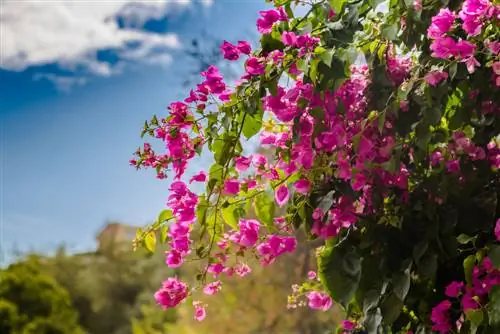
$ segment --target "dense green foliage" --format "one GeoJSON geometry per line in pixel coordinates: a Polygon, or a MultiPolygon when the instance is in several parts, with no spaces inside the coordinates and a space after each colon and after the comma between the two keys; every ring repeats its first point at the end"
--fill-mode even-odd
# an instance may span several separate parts
{"type": "Polygon", "coordinates": [[[0,332],[16,334],[52,334],[83,333],[78,324],[78,314],[71,304],[71,298],[68,292],[51,277],[42,271],[39,263],[29,258],[27,261],[11,265],[8,269],[0,271],[0,332]]]}

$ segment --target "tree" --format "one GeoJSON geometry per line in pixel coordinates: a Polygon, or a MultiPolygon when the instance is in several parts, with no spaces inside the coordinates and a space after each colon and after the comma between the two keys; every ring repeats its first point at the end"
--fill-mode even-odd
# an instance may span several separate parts
{"type": "MultiPolygon", "coordinates": [[[[147,121],[143,133],[164,141],[165,152],[155,152],[147,142],[131,162],[137,168],[154,167],[159,175],[174,178],[168,200],[169,213],[139,234],[137,244],[151,246],[152,234],[161,229],[169,245],[166,264],[176,268],[191,259],[201,262],[196,284],[188,285],[177,278],[167,279],[155,296],[164,308],[173,308],[188,298],[218,294],[221,283],[208,274],[215,271],[220,275],[241,271],[241,258],[269,265],[285,254],[295,252],[299,243],[322,244],[315,251],[320,282],[306,280],[291,296],[291,301],[324,311],[330,309],[333,300],[344,309],[346,319],[337,330],[361,333],[451,333],[497,333],[500,329],[500,205],[498,199],[500,188],[500,108],[498,101],[500,82],[500,5],[486,0],[445,1],[366,1],[322,0],[310,2],[275,0],[276,9],[261,12],[256,26],[262,35],[259,49],[252,52],[248,42],[225,42],[221,48],[225,60],[245,59],[245,73],[235,89],[230,89],[215,65],[202,72],[203,82],[184,100],[171,103],[169,115],[147,121]],[[192,158],[207,151],[213,154],[213,165],[188,181],[182,179],[192,158]],[[243,144],[256,135],[273,150],[276,164],[260,155],[248,156],[243,144]],[[190,182],[206,182],[206,192],[197,195],[188,188],[190,182]],[[309,8],[304,16],[296,18],[291,5],[301,3],[309,8]],[[301,228],[311,241],[297,240],[296,234],[301,228]],[[248,217],[254,210],[257,220],[248,217]],[[277,207],[286,208],[284,215],[277,207]]],[[[193,303],[198,321],[204,318],[203,304],[193,303]]]]}
{"type": "Polygon", "coordinates": [[[31,258],[24,262],[15,264],[0,272],[0,327],[3,333],[21,333],[25,334],[32,333],[48,334],[83,333],[77,322],[77,311],[72,307],[70,297],[67,291],[59,285],[56,281],[41,270],[37,259],[31,258]]]}

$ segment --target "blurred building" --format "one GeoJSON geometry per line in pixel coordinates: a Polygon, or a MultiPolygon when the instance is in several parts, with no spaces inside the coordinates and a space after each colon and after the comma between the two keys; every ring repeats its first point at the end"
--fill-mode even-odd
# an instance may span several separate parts
{"type": "Polygon", "coordinates": [[[112,222],[105,225],[103,229],[99,233],[96,238],[98,246],[97,252],[103,254],[101,253],[106,253],[120,251],[127,251],[132,249],[132,241],[135,239],[137,227],[125,224],[112,222]]]}

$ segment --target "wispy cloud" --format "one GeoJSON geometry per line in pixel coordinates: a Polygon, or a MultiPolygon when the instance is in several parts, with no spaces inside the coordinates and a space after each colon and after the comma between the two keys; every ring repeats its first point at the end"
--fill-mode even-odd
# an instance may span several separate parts
{"type": "MultiPolygon", "coordinates": [[[[154,1],[112,0],[47,0],[43,1],[31,0],[2,0],[0,15],[1,68],[13,71],[22,71],[30,67],[57,64],[61,69],[72,72],[81,77],[73,80],[67,75],[61,78],[56,74],[43,73],[36,75],[36,79],[47,78],[65,90],[75,84],[82,84],[87,80],[82,76],[108,76],[120,72],[121,60],[126,62],[165,65],[171,62],[169,51],[180,48],[180,43],[176,33],[161,34],[139,29],[147,20],[160,18],[171,12],[181,11],[190,6],[191,0],[160,0],[154,1]],[[97,57],[98,50],[113,50],[119,59],[118,63],[110,64],[97,57]],[[117,21],[117,17],[126,24],[120,26],[117,21]]],[[[213,1],[200,0],[209,6],[213,1]]]]}

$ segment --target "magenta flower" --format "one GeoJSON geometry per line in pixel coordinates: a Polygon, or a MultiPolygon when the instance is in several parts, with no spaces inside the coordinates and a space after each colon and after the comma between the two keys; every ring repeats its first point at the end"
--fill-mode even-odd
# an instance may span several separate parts
{"type": "Polygon", "coordinates": [[[424,78],[427,83],[432,86],[436,86],[438,84],[443,80],[446,80],[448,77],[448,73],[441,71],[432,71],[428,73],[427,73],[425,77],[424,78]]]}
{"type": "Polygon", "coordinates": [[[174,249],[171,250],[166,252],[165,251],[166,257],[166,263],[168,267],[172,268],[176,268],[180,266],[181,266],[184,261],[184,260],[181,253],[174,249]]]}
{"type": "Polygon", "coordinates": [[[448,172],[453,173],[459,173],[460,171],[460,163],[458,159],[454,159],[456,160],[449,160],[446,164],[446,168],[448,172]]]}
{"type": "Polygon", "coordinates": [[[281,6],[278,10],[273,9],[265,11],[260,11],[259,13],[261,17],[257,20],[257,26],[258,30],[261,34],[270,33],[272,29],[273,24],[279,21],[287,21],[288,17],[281,6]]]}
{"type": "Polygon", "coordinates": [[[240,172],[242,172],[248,169],[249,168],[252,161],[252,157],[251,156],[249,157],[239,156],[234,159],[235,163],[235,168],[240,172]]]}
{"type": "Polygon", "coordinates": [[[260,227],[260,223],[256,220],[250,220],[240,219],[239,225],[240,231],[235,235],[236,242],[245,247],[251,247],[255,245],[258,239],[258,235],[260,227]]]}
{"type": "Polygon", "coordinates": [[[496,222],[495,229],[494,228],[494,233],[496,237],[497,240],[500,241],[500,220],[499,218],[496,222]]]}
{"type": "Polygon", "coordinates": [[[262,59],[255,57],[251,56],[246,62],[245,67],[248,74],[253,76],[265,74],[265,67],[263,63],[262,59]]]}
{"type": "Polygon", "coordinates": [[[344,330],[348,330],[350,331],[356,329],[356,323],[349,320],[342,320],[341,325],[344,330]]]}
{"type": "Polygon", "coordinates": [[[308,194],[311,188],[311,182],[307,179],[303,178],[294,183],[294,186],[297,192],[305,195],[308,194]]]}
{"type": "Polygon", "coordinates": [[[308,279],[312,280],[316,279],[317,276],[316,272],[312,271],[309,271],[307,275],[308,279]]]}
{"type": "Polygon", "coordinates": [[[432,22],[431,26],[427,29],[427,36],[432,39],[436,39],[441,37],[445,34],[450,31],[455,19],[455,14],[447,8],[445,9],[442,8],[437,15],[432,18],[432,22]]]}
{"type": "Polygon", "coordinates": [[[437,331],[443,334],[447,333],[451,330],[451,326],[448,314],[448,311],[451,307],[451,301],[445,300],[440,303],[433,308],[431,314],[431,319],[433,323],[432,330],[437,331]]]}
{"type": "Polygon", "coordinates": [[[237,48],[239,52],[243,54],[248,55],[251,53],[251,48],[250,44],[246,41],[238,41],[237,48]]]}
{"type": "Polygon", "coordinates": [[[287,186],[286,185],[282,185],[276,189],[275,194],[275,199],[279,206],[282,207],[288,202],[289,198],[289,191],[287,186]]]}
{"type": "Polygon", "coordinates": [[[284,31],[282,35],[282,43],[288,46],[295,46],[297,42],[297,37],[295,33],[293,32],[284,31]]]}
{"type": "Polygon", "coordinates": [[[464,285],[464,283],[462,282],[453,281],[446,287],[445,291],[445,295],[452,298],[456,298],[461,292],[464,285]]]}
{"type": "Polygon", "coordinates": [[[201,303],[200,301],[194,301],[193,304],[195,308],[194,317],[194,319],[198,321],[202,321],[204,320],[206,316],[206,312],[205,308],[201,303]]]}
{"type": "Polygon", "coordinates": [[[433,152],[430,157],[430,161],[432,166],[436,166],[440,164],[441,163],[443,159],[442,154],[439,150],[437,150],[433,152]]]}
{"type": "Polygon", "coordinates": [[[240,55],[237,47],[231,43],[228,42],[224,40],[220,47],[220,49],[223,55],[224,59],[226,59],[232,61],[238,60],[240,55]]]}
{"type": "Polygon", "coordinates": [[[252,271],[251,267],[244,263],[239,263],[235,266],[234,270],[237,275],[241,277],[244,277],[251,273],[252,271]]]}
{"type": "Polygon", "coordinates": [[[323,311],[327,311],[332,305],[332,300],[329,296],[324,293],[316,291],[315,291],[305,294],[308,299],[308,304],[310,308],[323,311]]]}
{"type": "Polygon", "coordinates": [[[163,282],[162,286],[154,295],[156,302],[164,308],[172,308],[176,306],[186,298],[188,294],[188,286],[184,283],[176,278],[169,278],[163,282]]]}
{"type": "Polygon", "coordinates": [[[222,283],[220,283],[222,282],[218,280],[208,284],[204,287],[203,292],[208,295],[214,295],[219,291],[220,291],[222,283]]]}
{"type": "Polygon", "coordinates": [[[197,174],[193,175],[189,182],[191,185],[191,183],[196,181],[197,182],[205,182],[207,179],[207,175],[205,171],[201,171],[197,174]]]}
{"type": "Polygon", "coordinates": [[[456,53],[457,43],[453,38],[449,37],[443,37],[438,39],[437,39],[431,44],[430,48],[432,52],[432,56],[436,58],[447,59],[451,57],[456,53]]]}
{"type": "Polygon", "coordinates": [[[224,192],[225,194],[234,195],[238,194],[240,190],[240,184],[238,180],[234,179],[228,179],[230,180],[226,180],[224,184],[224,192]]]}
{"type": "Polygon", "coordinates": [[[468,41],[461,40],[456,43],[455,50],[457,55],[458,53],[458,57],[465,59],[473,56],[476,48],[476,46],[468,41]]]}

